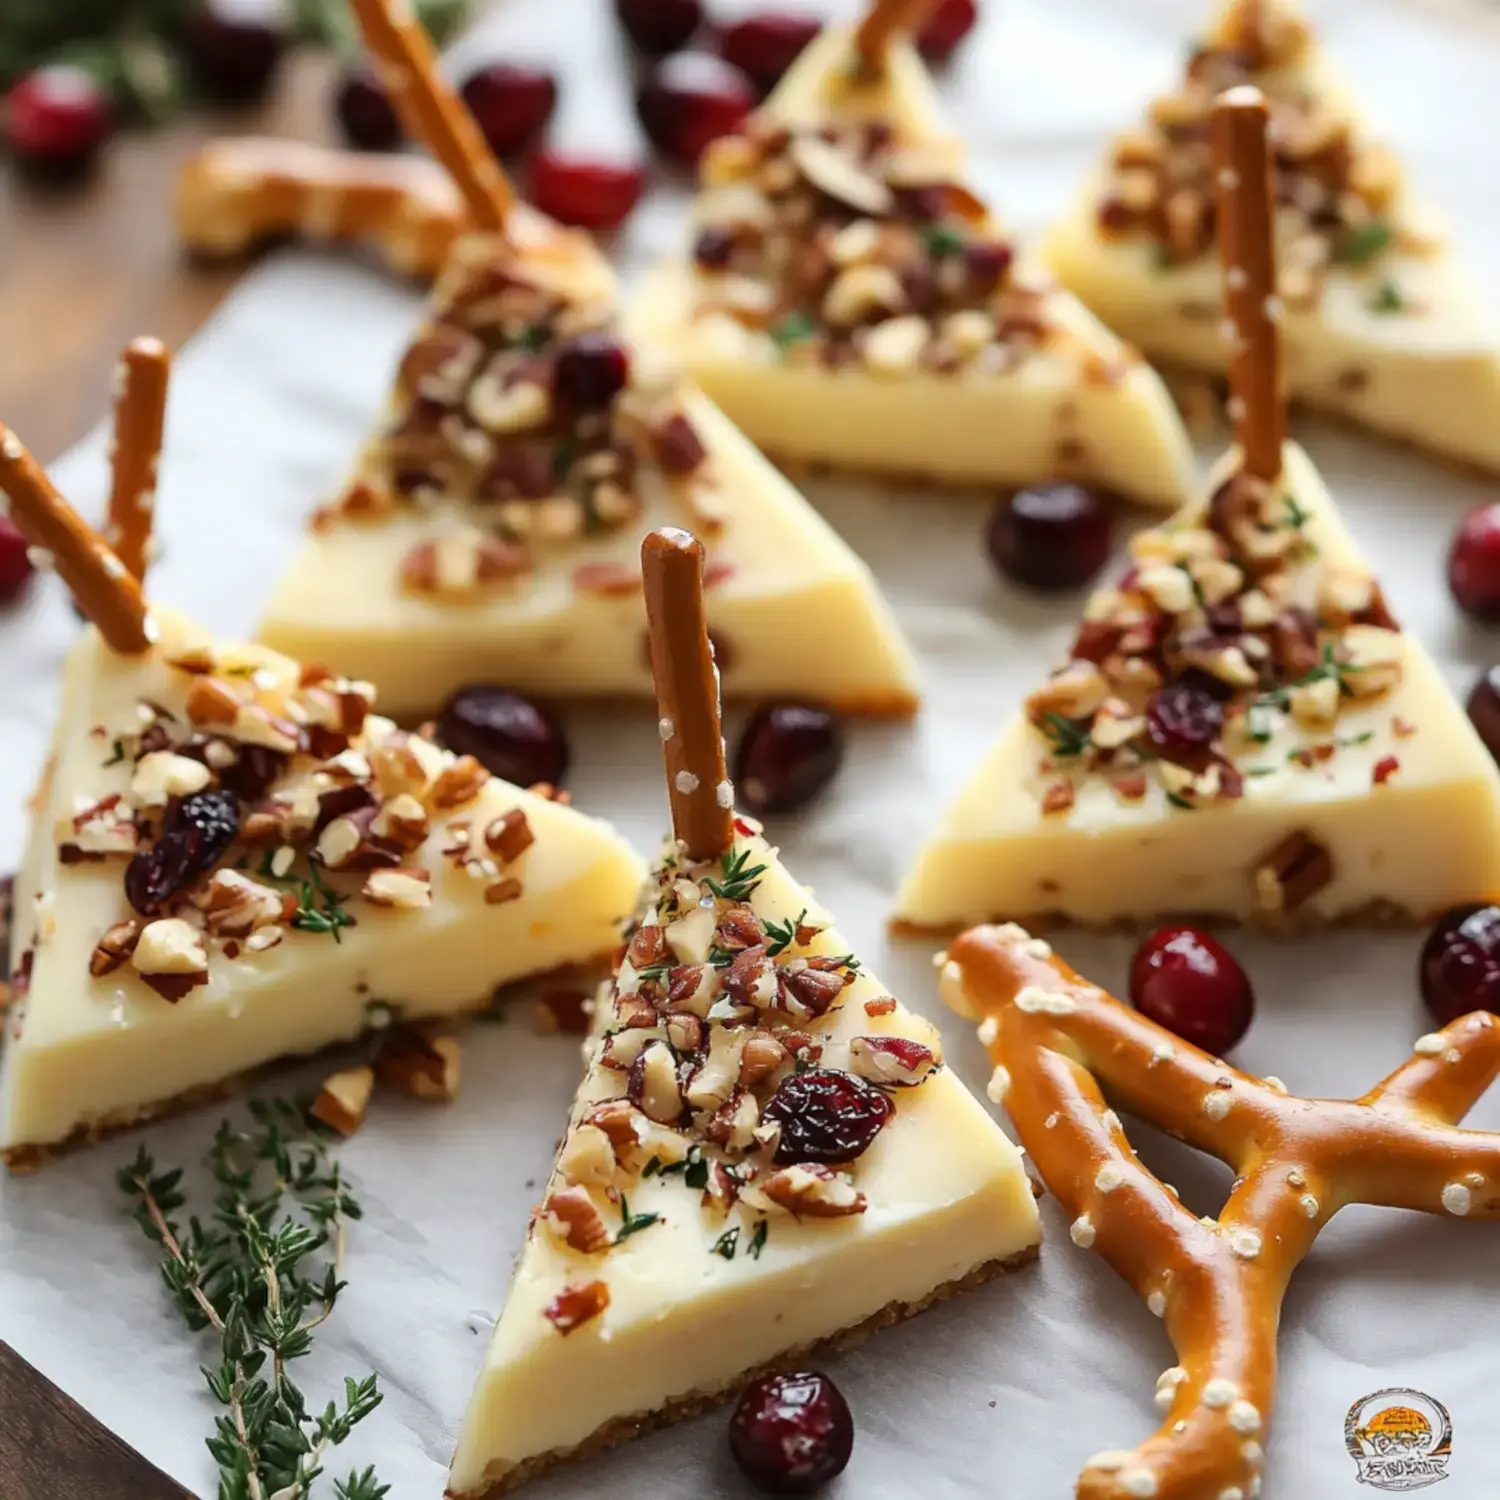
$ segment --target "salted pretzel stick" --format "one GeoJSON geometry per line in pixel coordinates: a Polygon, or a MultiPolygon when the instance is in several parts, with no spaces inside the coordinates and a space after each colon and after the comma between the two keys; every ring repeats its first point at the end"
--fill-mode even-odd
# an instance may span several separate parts
{"type": "Polygon", "coordinates": [[[436,55],[429,36],[412,15],[406,0],[350,0],[372,57],[372,63],[409,134],[424,143],[457,183],[475,227],[488,231],[500,231],[515,195],[468,110],[439,74],[436,55]]]}
{"type": "Polygon", "coordinates": [[[144,578],[147,565],[171,357],[163,342],[145,336],[131,341],[122,353],[115,376],[111,490],[108,505],[105,538],[129,573],[138,581],[144,578]]]}
{"type": "Polygon", "coordinates": [[[894,36],[901,32],[915,30],[932,0],[873,0],[855,32],[856,48],[867,65],[874,67],[881,63],[894,36]]]}
{"type": "Polygon", "coordinates": [[[1285,436],[1285,407],[1274,238],[1274,200],[1267,140],[1268,109],[1260,90],[1247,86],[1230,89],[1215,101],[1210,119],[1219,253],[1222,262],[1232,407],[1247,474],[1268,482],[1279,477],[1285,436]]]}
{"type": "Polygon", "coordinates": [[[211,140],[185,163],[177,183],[177,225],[181,241],[195,253],[218,257],[238,256],[270,238],[294,234],[313,242],[371,242],[394,271],[426,279],[437,275],[455,239],[466,227],[464,204],[452,179],[440,164],[423,156],[343,151],[269,136],[211,140]]]}
{"type": "Polygon", "coordinates": [[[1072,1219],[1071,1237],[1079,1247],[1097,1249],[1163,1319],[1179,1359],[1158,1380],[1155,1402],[1166,1418],[1157,1433],[1133,1450],[1106,1450],[1088,1461],[1076,1490],[1082,1500],[1207,1500],[1257,1494],[1276,1376],[1276,1329],[1288,1280],[1324,1225],[1347,1203],[1369,1203],[1472,1218],[1500,1219],[1500,1134],[1456,1129],[1456,1123],[1500,1072],[1500,1024],[1487,1012],[1473,1013],[1418,1041],[1415,1055],[1364,1097],[1352,1101],[1303,1099],[1210,1057],[1083,980],[1040,940],[1009,924],[974,928],[952,944],[944,966],[944,999],[979,1022],[1013,1125],[1048,1186],[1072,1219]],[[1236,1184],[1217,1220],[1196,1218],[1139,1160],[1102,1092],[1102,1082],[1113,1104],[1232,1165],[1236,1184]]]}
{"type": "Polygon", "coordinates": [[[648,534],[642,545],[642,564],[649,637],[674,832],[691,860],[715,859],[732,843],[733,793],[727,774],[720,718],[720,684],[706,622],[703,589],[704,548],[690,532],[669,526],[648,534]]]}
{"type": "Polygon", "coordinates": [[[152,641],[146,606],[138,583],[107,544],[82,520],[57,491],[43,469],[10,429],[0,422],[0,490],[9,500],[9,515],[30,546],[47,551],[82,612],[96,625],[106,642],[121,654],[136,654],[149,650],[152,641]]]}

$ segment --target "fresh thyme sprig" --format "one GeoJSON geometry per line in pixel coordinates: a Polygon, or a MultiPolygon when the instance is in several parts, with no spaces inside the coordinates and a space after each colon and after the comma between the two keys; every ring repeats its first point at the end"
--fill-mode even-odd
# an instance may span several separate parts
{"type": "MultiPolygon", "coordinates": [[[[361,1212],[316,1126],[300,1103],[252,1100],[249,1131],[221,1122],[206,1161],[216,1186],[210,1220],[191,1215],[185,1227],[172,1215],[187,1206],[180,1169],[161,1172],[144,1146],[116,1179],[145,1235],[162,1250],[161,1275],[171,1300],[191,1331],[212,1330],[219,1343],[218,1363],[202,1370],[210,1390],[225,1409],[206,1444],[219,1468],[218,1500],[308,1500],[327,1449],[338,1446],[383,1400],[374,1374],[361,1381],[345,1377],[343,1403],[330,1401],[321,1413],[312,1413],[287,1368],[311,1350],[314,1330],[330,1315],[345,1284],[340,1277],[346,1224],[361,1212]]],[[[370,1467],[333,1484],[336,1500],[380,1500],[388,1491],[370,1467]]]]}
{"type": "Polygon", "coordinates": [[[721,872],[718,878],[706,877],[703,882],[715,897],[732,902],[743,902],[748,900],[766,869],[765,865],[749,867],[750,849],[728,850],[721,857],[721,872]]]}
{"type": "Polygon", "coordinates": [[[779,923],[773,920],[765,920],[762,927],[769,941],[765,957],[773,958],[779,955],[795,944],[798,930],[806,919],[808,909],[804,907],[796,919],[790,919],[783,923],[779,923]]]}
{"type": "Polygon", "coordinates": [[[344,909],[346,897],[329,886],[322,874],[316,860],[308,860],[308,878],[277,875],[272,867],[273,854],[267,853],[256,872],[258,878],[295,889],[298,896],[298,909],[290,922],[295,929],[319,933],[332,933],[335,942],[341,942],[341,929],[356,925],[356,918],[344,909]]]}

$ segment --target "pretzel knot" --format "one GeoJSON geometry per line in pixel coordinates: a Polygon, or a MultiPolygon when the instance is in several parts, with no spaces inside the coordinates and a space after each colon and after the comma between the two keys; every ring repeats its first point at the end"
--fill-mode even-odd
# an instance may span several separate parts
{"type": "Polygon", "coordinates": [[[1076,1489],[1080,1500],[1251,1500],[1260,1493],[1265,1437],[1275,1389],[1277,1324],[1288,1280],[1324,1225],[1346,1204],[1365,1203],[1471,1218],[1500,1218],[1500,1134],[1454,1128],[1500,1070],[1500,1021],[1479,1011],[1417,1041],[1413,1057],[1357,1101],[1304,1099],[1209,1056],[1082,979],[1042,941],[1009,924],[974,928],[952,944],[943,969],[944,1000],[975,1020],[997,1069],[993,1094],[1001,1093],[1019,1138],[1071,1220],[1071,1238],[1080,1248],[1097,1249],[1164,1321],[1178,1358],[1156,1383],[1163,1426],[1136,1449],[1103,1451],[1088,1461],[1076,1489]],[[1100,1085],[1115,1105],[1234,1167],[1236,1183],[1218,1219],[1197,1218],[1138,1159],[1100,1085]]]}

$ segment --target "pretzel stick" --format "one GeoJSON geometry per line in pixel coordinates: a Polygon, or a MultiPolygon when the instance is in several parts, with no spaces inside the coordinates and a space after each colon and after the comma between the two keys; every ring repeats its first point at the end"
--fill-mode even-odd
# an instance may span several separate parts
{"type": "Polygon", "coordinates": [[[703,547],[690,532],[669,526],[648,534],[642,545],[642,564],[650,646],[674,831],[691,861],[717,858],[733,839],[733,791],[728,780],[720,718],[719,677],[706,624],[703,589],[703,547]]]}
{"type": "Polygon", "coordinates": [[[315,242],[372,242],[394,271],[427,279],[438,274],[452,244],[466,226],[464,206],[454,182],[440,164],[422,156],[344,151],[270,137],[243,137],[210,141],[186,162],[178,178],[176,206],[179,237],[192,252],[218,257],[242,254],[268,238],[294,234],[315,242]]]}
{"type": "Polygon", "coordinates": [[[138,654],[148,650],[153,640],[139,583],[104,542],[63,499],[39,464],[10,429],[0,422],[0,489],[8,499],[11,518],[30,546],[47,551],[82,612],[96,625],[106,642],[120,654],[138,654]]]}
{"type": "Polygon", "coordinates": [[[105,537],[121,562],[137,581],[143,580],[147,566],[171,358],[165,345],[155,338],[137,338],[125,347],[116,370],[111,492],[109,497],[105,537]]]}
{"type": "Polygon", "coordinates": [[[1230,378],[1237,435],[1248,474],[1268,482],[1280,476],[1285,434],[1285,409],[1274,238],[1274,200],[1267,140],[1268,109],[1260,90],[1244,85],[1225,92],[1213,105],[1211,124],[1218,244],[1223,273],[1227,336],[1231,343],[1230,378]]]}
{"type": "Polygon", "coordinates": [[[371,54],[375,71],[387,90],[408,133],[425,144],[452,177],[467,204],[470,219],[480,230],[499,231],[515,195],[467,108],[439,75],[436,55],[429,36],[411,14],[405,0],[350,0],[371,54]]]}
{"type": "Polygon", "coordinates": [[[1347,1203],[1368,1203],[1485,1219],[1500,1219],[1500,1134],[1456,1129],[1456,1123],[1500,1072],[1500,1025],[1486,1011],[1470,1014],[1418,1043],[1417,1054],[1366,1095],[1353,1101],[1303,1099],[1210,1057],[1083,980],[1041,941],[1010,925],[972,929],[954,942],[944,967],[944,998],[964,1014],[981,1018],[981,1034],[1006,1083],[1005,1104],[1019,1137],[1071,1220],[1074,1243],[1098,1250],[1163,1319],[1179,1359],[1158,1381],[1157,1405],[1166,1415],[1160,1431],[1132,1451],[1108,1450],[1088,1461],[1076,1491],[1085,1500],[1191,1500],[1257,1493],[1276,1374],[1276,1328],[1288,1280],[1326,1222],[1347,1203]],[[1231,1164],[1237,1181],[1217,1221],[1196,1219],[1138,1160],[1099,1085],[1117,1105],[1231,1164]]]}
{"type": "Polygon", "coordinates": [[[889,46],[895,35],[903,31],[914,31],[923,19],[932,0],[874,0],[855,31],[855,46],[867,66],[877,68],[882,64],[889,46]]]}

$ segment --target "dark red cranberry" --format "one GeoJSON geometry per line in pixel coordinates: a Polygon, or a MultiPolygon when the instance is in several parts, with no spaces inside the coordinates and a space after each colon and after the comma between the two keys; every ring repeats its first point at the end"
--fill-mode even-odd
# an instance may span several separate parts
{"type": "Polygon", "coordinates": [[[519,148],[537,135],[549,120],[555,107],[558,91],[554,75],[548,70],[523,64],[496,63],[485,66],[469,76],[462,86],[461,93],[493,152],[503,156],[519,148]]]}
{"type": "Polygon", "coordinates": [[[1074,484],[1059,483],[1028,488],[1001,500],[992,515],[988,532],[988,548],[995,565],[1004,575],[1026,586],[1042,589],[1077,588],[1096,574],[1108,558],[1112,537],[1113,505],[1103,496],[1074,484]]]}
{"type": "Polygon", "coordinates": [[[342,134],[351,146],[368,151],[394,151],[403,141],[403,130],[397,114],[380,82],[368,66],[360,66],[345,73],[338,86],[335,97],[335,112],[342,134]]]}
{"type": "Polygon", "coordinates": [[[794,13],[770,11],[749,16],[722,29],[718,44],[720,55],[748,75],[763,96],[771,91],[801,52],[821,30],[821,23],[815,17],[794,13]]]}
{"type": "Polygon", "coordinates": [[[1142,942],[1131,963],[1130,993],[1133,1004],[1150,1019],[1212,1055],[1223,1056],[1241,1041],[1253,1018],[1253,994],[1249,980],[1237,960],[1211,936],[1190,926],[1176,926],[1161,929],[1142,942]]]}
{"type": "Polygon", "coordinates": [[[891,1116],[894,1107],[886,1094],[854,1075],[840,1070],[820,1068],[789,1076],[780,1085],[762,1111],[762,1119],[778,1123],[782,1131],[774,1158],[775,1164],[816,1163],[833,1166],[853,1161],[867,1150],[891,1116]]]}
{"type": "Polygon", "coordinates": [[[645,185],[645,170],[635,163],[582,155],[572,155],[548,148],[534,153],[529,164],[530,197],[536,208],[562,223],[595,231],[606,231],[618,228],[636,207],[645,185]]]}
{"type": "Polygon", "coordinates": [[[569,747],[561,725],[532,701],[503,687],[481,684],[463,687],[452,695],[443,709],[438,722],[439,741],[455,753],[472,755],[498,777],[524,787],[540,783],[561,785],[569,763],[569,747]]]}
{"type": "Polygon", "coordinates": [[[744,1390],[730,1420],[729,1439],[732,1456],[752,1483],[767,1493],[778,1495],[806,1495],[842,1472],[850,1460],[854,1439],[853,1421],[847,1403],[830,1378],[815,1371],[766,1375],[744,1390]]]}
{"type": "Polygon", "coordinates": [[[1467,701],[1467,713],[1477,733],[1493,757],[1500,761],[1500,666],[1493,666],[1485,671],[1474,684],[1467,701]]]}
{"type": "Polygon", "coordinates": [[[265,747],[243,744],[237,747],[238,757],[235,763],[221,770],[219,776],[221,785],[235,794],[242,802],[253,803],[264,798],[286,765],[284,755],[265,747]]]}
{"type": "Polygon", "coordinates": [[[582,334],[565,342],[559,349],[554,366],[554,393],[559,403],[575,411],[599,410],[608,406],[627,383],[629,375],[629,355],[620,340],[608,332],[597,331],[582,334]]]}
{"type": "Polygon", "coordinates": [[[727,267],[734,252],[736,241],[732,230],[723,226],[711,226],[702,230],[695,239],[693,250],[693,257],[697,265],[706,269],[719,270],[727,267]]]}
{"type": "Polygon", "coordinates": [[[234,793],[222,789],[197,793],[182,800],[167,813],[155,845],[132,856],[124,871],[124,890],[131,907],[143,914],[151,914],[205,871],[212,867],[233,843],[239,831],[239,805],[234,793]]]}
{"type": "Polygon", "coordinates": [[[935,62],[946,62],[972,29],[977,19],[976,0],[936,0],[918,34],[917,43],[924,56],[935,62]]]}
{"type": "Polygon", "coordinates": [[[805,806],[834,778],[843,758],[842,722],[829,709],[815,704],[790,702],[764,705],[752,715],[740,739],[735,765],[735,780],[740,803],[755,814],[791,812],[805,806]]]}
{"type": "Polygon", "coordinates": [[[615,0],[615,10],[620,23],[634,44],[649,55],[660,56],[675,51],[686,44],[702,20],[702,0],[615,0]]]}
{"type": "Polygon", "coordinates": [[[263,0],[202,0],[187,17],[180,35],[181,50],[196,82],[209,98],[231,103],[244,103],[260,98],[266,90],[283,53],[287,38],[278,7],[263,0]]]}
{"type": "Polygon", "coordinates": [[[1443,1026],[1475,1010],[1486,1010],[1500,1014],[1500,907],[1493,905],[1470,905],[1454,908],[1438,920],[1424,944],[1419,961],[1419,982],[1423,1000],[1436,1020],[1443,1026]]]}
{"type": "Polygon", "coordinates": [[[1188,760],[1208,747],[1223,729],[1223,702],[1203,683],[1190,677],[1166,685],[1154,693],[1148,701],[1146,711],[1148,734],[1153,745],[1164,757],[1174,760],[1188,760]]]}
{"type": "Polygon", "coordinates": [[[1013,249],[1007,242],[986,240],[970,243],[964,247],[964,259],[969,287],[976,295],[987,296],[997,289],[1009,271],[1013,258],[1013,249]]]}
{"type": "Polygon", "coordinates": [[[739,130],[757,101],[753,84],[741,70],[710,53],[692,52],[673,55],[656,66],[637,92],[637,112],[647,135],[660,152],[681,162],[694,163],[712,140],[739,130]]]}
{"type": "Polygon", "coordinates": [[[23,592],[34,574],[34,568],[30,559],[27,542],[8,516],[0,513],[0,605],[11,603],[23,592]]]}
{"type": "Polygon", "coordinates": [[[81,68],[62,64],[45,66],[25,75],[4,95],[4,130],[6,142],[22,165],[33,171],[57,174],[70,174],[87,166],[113,131],[114,121],[113,107],[93,77],[81,68]]]}
{"type": "Polygon", "coordinates": [[[1486,623],[1500,622],[1500,503],[1479,506],[1466,515],[1454,535],[1447,560],[1447,576],[1450,589],[1460,608],[1473,617],[1486,623]]]}

